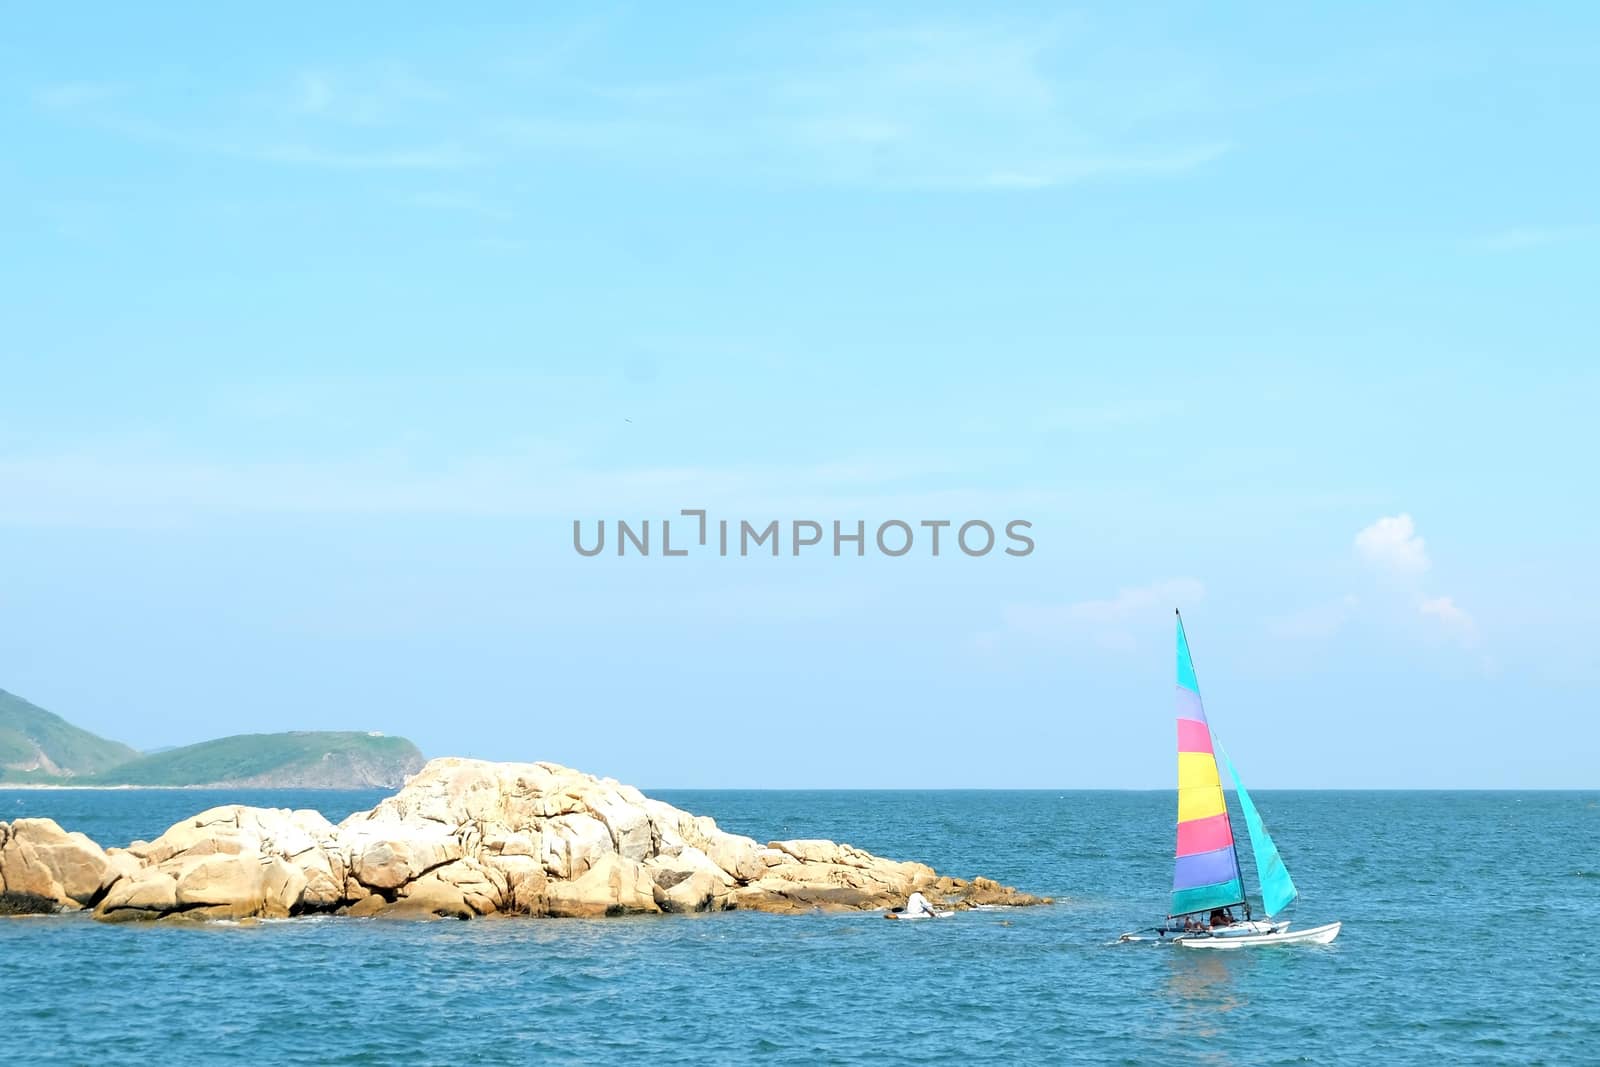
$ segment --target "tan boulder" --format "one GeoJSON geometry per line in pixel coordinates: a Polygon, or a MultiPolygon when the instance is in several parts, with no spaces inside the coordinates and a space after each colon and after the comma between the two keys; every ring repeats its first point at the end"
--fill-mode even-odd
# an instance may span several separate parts
{"type": "Polygon", "coordinates": [[[268,918],[286,917],[297,907],[307,884],[304,873],[280,857],[251,853],[234,855],[216,854],[185,857],[168,865],[176,883],[175,897],[178,909],[205,908],[209,917],[243,918],[248,916],[268,918]]]}
{"type": "Polygon", "coordinates": [[[475,915],[487,915],[499,911],[507,898],[508,883],[504,872],[474,857],[468,857],[431,872],[427,876],[454,887],[475,915]]]}
{"type": "Polygon", "coordinates": [[[133,875],[118,879],[95,908],[95,919],[113,922],[152,919],[177,910],[176,881],[172,874],[152,866],[143,868],[133,875]]]}
{"type": "Polygon", "coordinates": [[[765,870],[760,846],[752,839],[722,831],[711,817],[697,817],[659,801],[648,800],[641,805],[649,818],[657,841],[656,853],[671,855],[685,847],[695,847],[704,853],[723,871],[739,880],[759,878],[765,870]]]}
{"type": "Polygon", "coordinates": [[[393,890],[430,870],[460,859],[465,853],[461,842],[442,827],[434,823],[408,824],[378,822],[363,824],[357,833],[345,832],[342,836],[349,851],[349,871],[355,880],[372,889],[393,890]]]}
{"type": "Polygon", "coordinates": [[[546,821],[542,829],[541,856],[547,871],[555,880],[572,880],[581,877],[607,855],[616,855],[611,833],[601,821],[586,814],[573,813],[556,816],[546,821]]]}
{"type": "Polygon", "coordinates": [[[375,917],[386,913],[391,906],[389,902],[382,897],[374,894],[370,894],[348,904],[340,910],[339,914],[358,918],[375,917]]]}
{"type": "Polygon", "coordinates": [[[678,828],[679,821],[688,815],[683,811],[654,798],[645,798],[640,805],[651,825],[654,855],[674,855],[686,845],[678,828]]]}
{"type": "Polygon", "coordinates": [[[319,849],[305,853],[291,861],[305,879],[306,884],[301,899],[302,909],[309,911],[322,911],[335,909],[344,902],[347,884],[342,865],[337,856],[331,857],[319,849]]]}
{"type": "Polygon", "coordinates": [[[393,903],[383,912],[387,917],[406,918],[418,918],[429,917],[469,919],[478,913],[469,903],[461,887],[441,877],[439,871],[432,871],[406,884],[393,903]]]}
{"type": "Polygon", "coordinates": [[[391,909],[398,917],[412,913],[442,917],[469,918],[498,912],[508,897],[507,880],[504,873],[474,859],[467,858],[428,872],[402,887],[391,909]]]}
{"type": "Polygon", "coordinates": [[[594,790],[584,797],[587,807],[606,828],[616,851],[626,859],[641,861],[651,855],[654,839],[650,820],[642,805],[631,803],[614,788],[607,787],[594,790]]]}
{"type": "Polygon", "coordinates": [[[655,885],[654,897],[664,912],[692,912],[719,909],[737,882],[697,848],[686,846],[675,855],[654,857],[646,861],[645,866],[655,885]]]}
{"type": "Polygon", "coordinates": [[[145,866],[139,858],[125,849],[114,847],[106,849],[107,864],[110,873],[108,884],[114,884],[116,880],[123,878],[132,878],[141,872],[145,866]]]}
{"type": "Polygon", "coordinates": [[[487,857],[484,861],[487,866],[498,872],[505,882],[506,887],[500,910],[516,914],[531,915],[545,915],[545,895],[548,879],[543,863],[538,857],[516,853],[506,853],[487,857]]]}
{"type": "MultiPolygon", "coordinates": [[[[228,836],[233,836],[239,825],[239,812],[245,809],[240,805],[226,805],[209,809],[174,825],[152,842],[136,841],[129,846],[129,851],[149,863],[160,864],[205,842],[228,836]]],[[[216,851],[215,846],[210,846],[210,851],[216,851]]]]}
{"type": "Polygon", "coordinates": [[[654,883],[641,864],[608,851],[580,878],[570,881],[551,881],[546,887],[546,914],[554,916],[579,917],[595,917],[639,913],[655,913],[661,910],[654,897],[654,883]]]}
{"type": "Polygon", "coordinates": [[[847,847],[828,840],[816,839],[801,839],[786,841],[775,841],[769,842],[768,848],[780,851],[804,863],[836,864],[842,860],[842,849],[847,847]]]}
{"type": "Polygon", "coordinates": [[[11,823],[0,849],[0,889],[15,893],[29,893],[53,899],[64,906],[77,908],[92,905],[117,875],[102,849],[82,833],[64,831],[53,819],[23,818],[11,823]]]}
{"type": "Polygon", "coordinates": [[[521,831],[511,831],[498,826],[495,832],[487,836],[482,844],[485,851],[497,855],[518,855],[536,858],[540,855],[541,843],[540,837],[521,831]]]}

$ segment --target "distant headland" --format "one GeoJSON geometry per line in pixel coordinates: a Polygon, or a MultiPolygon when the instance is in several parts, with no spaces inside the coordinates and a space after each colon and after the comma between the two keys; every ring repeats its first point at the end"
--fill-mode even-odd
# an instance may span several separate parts
{"type": "Polygon", "coordinates": [[[0,787],[61,788],[114,788],[195,787],[273,789],[341,789],[396,788],[424,765],[423,755],[411,741],[378,733],[313,731],[237,735],[149,753],[97,735],[4,690],[0,690],[0,787]]]}

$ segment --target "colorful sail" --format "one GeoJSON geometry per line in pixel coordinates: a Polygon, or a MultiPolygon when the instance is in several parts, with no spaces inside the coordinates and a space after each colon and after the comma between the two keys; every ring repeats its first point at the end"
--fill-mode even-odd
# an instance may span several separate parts
{"type": "Polygon", "coordinates": [[[1212,744],[1181,617],[1177,624],[1178,813],[1176,859],[1170,915],[1175,916],[1241,904],[1245,899],[1233,838],[1212,744]]]}
{"type": "Polygon", "coordinates": [[[1295,899],[1297,891],[1283,861],[1256,808],[1226,752],[1219,743],[1218,748],[1234,782],[1241,807],[1243,811],[1255,860],[1265,912],[1271,918],[1295,899]]]}

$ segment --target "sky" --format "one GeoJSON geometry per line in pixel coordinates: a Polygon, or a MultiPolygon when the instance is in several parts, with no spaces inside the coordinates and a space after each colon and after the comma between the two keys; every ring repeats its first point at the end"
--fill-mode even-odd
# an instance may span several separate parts
{"type": "Polygon", "coordinates": [[[407,735],[428,754],[557,761],[648,787],[1173,787],[1173,609],[1182,608],[1211,722],[1251,787],[1596,788],[1600,662],[1595,655],[1597,314],[1600,16],[1591,5],[943,5],[626,7],[358,10],[288,4],[246,15],[206,5],[14,11],[0,61],[0,687],[141,749],[243,732],[355,728],[407,735]],[[737,523],[867,522],[868,551],[763,554],[579,555],[601,520],[692,530],[685,508],[737,523]],[[1029,522],[1030,554],[929,552],[922,521],[1029,522]],[[910,553],[877,552],[871,531],[895,519],[913,528],[910,553]]]}

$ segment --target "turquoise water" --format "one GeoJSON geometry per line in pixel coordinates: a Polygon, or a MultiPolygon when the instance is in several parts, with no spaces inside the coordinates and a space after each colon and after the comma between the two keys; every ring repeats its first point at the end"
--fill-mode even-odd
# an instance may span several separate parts
{"type": "MultiPolygon", "coordinates": [[[[1255,798],[1302,891],[1296,921],[1345,920],[1336,944],[1216,954],[1113,942],[1118,933],[1159,919],[1165,910],[1174,801],[1170,792],[658,792],[654,794],[756,838],[829,837],[961,875],[984,874],[1061,900],[1054,906],[907,925],[868,915],[770,916],[746,913],[630,919],[409,923],[331,919],[214,927],[105,926],[82,918],[0,920],[0,993],[7,1046],[29,1063],[155,1062],[381,1064],[664,1062],[728,1063],[1145,1062],[1290,1063],[1593,1062],[1600,1057],[1600,961],[1593,934],[1600,897],[1600,793],[1263,792],[1255,798]]],[[[45,814],[108,845],[154,835],[179,818],[221,801],[318,808],[334,820],[373,803],[379,793],[0,792],[0,819],[45,814]]]]}

